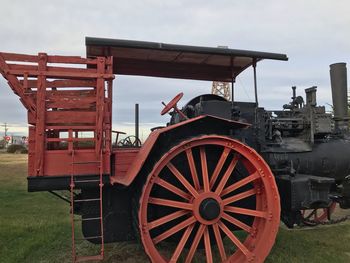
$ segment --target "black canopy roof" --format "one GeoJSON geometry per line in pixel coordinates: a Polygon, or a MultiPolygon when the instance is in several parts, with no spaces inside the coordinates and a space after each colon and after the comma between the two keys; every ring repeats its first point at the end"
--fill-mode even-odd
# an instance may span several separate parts
{"type": "Polygon", "coordinates": [[[114,60],[114,73],[122,75],[134,75],[175,78],[218,81],[225,81],[229,82],[256,61],[257,62],[263,59],[284,60],[288,60],[287,56],[283,54],[220,48],[167,44],[152,42],[112,39],[86,37],[86,41],[87,57],[104,56],[113,56],[114,60]]]}

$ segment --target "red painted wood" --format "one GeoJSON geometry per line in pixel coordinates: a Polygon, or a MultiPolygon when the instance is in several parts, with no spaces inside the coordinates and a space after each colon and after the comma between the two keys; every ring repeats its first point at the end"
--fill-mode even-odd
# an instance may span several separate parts
{"type": "Polygon", "coordinates": [[[34,167],[35,159],[35,128],[34,126],[30,126],[29,129],[28,148],[28,176],[34,176],[36,175],[35,170],[35,165],[34,167]]]}
{"type": "Polygon", "coordinates": [[[80,124],[84,123],[95,124],[96,120],[96,112],[72,111],[50,111],[45,113],[47,118],[46,123],[51,124],[63,123],[70,124],[68,123],[75,124],[80,123],[80,124]]]}
{"type": "Polygon", "coordinates": [[[47,98],[49,99],[52,97],[65,97],[68,99],[73,99],[79,97],[87,97],[96,96],[96,91],[94,90],[53,90],[51,91],[47,91],[47,98]]]}
{"type": "MultiPolygon", "coordinates": [[[[45,137],[45,114],[46,110],[45,105],[46,100],[45,99],[46,88],[45,84],[46,80],[45,76],[38,76],[37,87],[37,95],[36,104],[37,108],[36,115],[35,151],[35,170],[36,174],[40,176],[44,175],[43,166],[44,168],[44,161],[45,155],[44,157],[45,137]]],[[[43,53],[39,53],[39,62],[38,66],[40,71],[45,71],[47,62],[47,55],[43,53]]]]}
{"type": "Polygon", "coordinates": [[[95,106],[97,105],[95,104],[96,100],[92,97],[88,97],[84,98],[79,97],[72,99],[69,100],[65,97],[55,97],[57,98],[52,98],[46,103],[47,108],[56,108],[75,109],[89,109],[95,106]]]}
{"type": "MultiPolygon", "coordinates": [[[[96,81],[92,80],[73,80],[68,79],[66,80],[55,80],[51,81],[47,80],[46,83],[46,87],[49,88],[55,87],[59,88],[70,87],[95,87],[96,85],[96,81]]],[[[37,80],[27,80],[27,85],[25,86],[32,88],[36,88],[37,84],[37,80]]],[[[20,80],[20,83],[24,85],[24,80],[20,80]]]]}
{"type": "Polygon", "coordinates": [[[6,60],[13,61],[32,62],[38,62],[39,60],[38,56],[34,55],[18,54],[13,53],[9,53],[1,52],[1,56],[6,60]]]}
{"type": "MultiPolygon", "coordinates": [[[[68,151],[64,150],[54,150],[50,151],[46,151],[45,154],[46,159],[45,164],[44,170],[45,176],[59,176],[70,175],[72,158],[68,151]]],[[[91,164],[77,165],[74,166],[74,175],[99,175],[98,163],[89,163],[91,164]]],[[[75,150],[74,162],[83,162],[96,161],[95,149],[86,149],[82,150],[75,150]]],[[[103,174],[110,174],[110,164],[108,156],[104,155],[103,158],[104,166],[103,164],[104,169],[103,174]]]]}
{"type": "Polygon", "coordinates": [[[9,68],[3,56],[4,53],[0,53],[0,73],[2,73],[4,77],[8,80],[8,83],[16,95],[18,95],[22,100],[22,102],[28,111],[34,112],[36,110],[36,106],[35,103],[32,98],[25,96],[22,85],[21,85],[16,77],[10,74],[9,73],[9,68]]]}
{"type": "MultiPolygon", "coordinates": [[[[33,176],[53,176],[68,175],[71,168],[71,154],[73,150],[77,160],[82,162],[100,160],[101,151],[103,161],[102,174],[110,174],[111,136],[112,89],[113,71],[112,58],[83,58],[76,56],[49,56],[41,52],[37,56],[6,53],[0,53],[0,72],[8,81],[15,94],[19,96],[22,103],[28,110],[28,123],[32,125],[29,130],[29,156],[28,175],[33,176]],[[92,132],[92,138],[80,137],[81,132],[92,132]]],[[[78,175],[100,173],[98,167],[89,165],[79,166],[74,173],[78,175]]],[[[127,169],[128,165],[121,165],[121,169],[127,169]]]]}
{"type": "Polygon", "coordinates": [[[114,177],[119,178],[124,178],[131,165],[134,163],[135,158],[139,151],[139,148],[134,148],[130,149],[118,149],[113,151],[114,159],[114,168],[115,172],[114,177]]]}
{"type": "Polygon", "coordinates": [[[53,56],[49,56],[48,62],[51,63],[56,63],[75,64],[82,64],[95,65],[96,63],[96,59],[83,58],[78,56],[61,56],[55,55],[53,56]]]}
{"type": "Polygon", "coordinates": [[[35,70],[8,70],[8,73],[15,76],[22,76],[27,73],[29,77],[36,77],[40,75],[43,75],[49,78],[53,78],[72,79],[77,79],[81,80],[88,79],[95,79],[99,77],[106,79],[114,78],[114,75],[108,74],[100,74],[92,72],[77,71],[71,70],[64,71],[60,69],[54,69],[58,71],[48,71],[42,72],[35,70]]]}

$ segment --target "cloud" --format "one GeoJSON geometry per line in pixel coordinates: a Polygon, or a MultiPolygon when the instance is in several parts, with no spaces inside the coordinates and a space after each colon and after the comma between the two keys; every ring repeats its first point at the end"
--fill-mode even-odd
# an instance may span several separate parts
{"type": "MultiPolygon", "coordinates": [[[[297,85],[299,94],[303,94],[303,89],[314,85],[318,86],[318,103],[330,103],[329,64],[341,61],[349,62],[350,46],[350,36],[348,32],[350,17],[348,13],[350,2],[346,0],[330,1],[331,0],[311,1],[294,0],[286,1],[269,0],[263,1],[254,0],[240,1],[224,0],[214,1],[204,0],[187,1],[183,0],[173,1],[150,0],[146,1],[69,1],[22,1],[15,0],[4,2],[0,10],[0,51],[35,54],[42,51],[52,54],[85,56],[84,37],[89,36],[141,40],[180,44],[208,46],[226,45],[232,48],[287,53],[290,59],[288,62],[273,61],[264,61],[258,64],[258,76],[260,105],[270,108],[278,108],[289,101],[291,92],[290,86],[297,85]]],[[[186,94],[179,105],[183,105],[194,96],[211,91],[211,82],[133,77],[122,76],[115,79],[113,118],[115,126],[122,126],[133,121],[133,109],[135,103],[140,103],[141,121],[147,123],[166,123],[169,117],[158,114],[162,108],[161,101],[168,101],[181,90],[186,94]]],[[[26,123],[26,113],[16,97],[9,90],[5,81],[0,77],[0,122],[26,123]]],[[[249,69],[236,81],[236,95],[239,100],[253,100],[252,75],[249,69]]]]}

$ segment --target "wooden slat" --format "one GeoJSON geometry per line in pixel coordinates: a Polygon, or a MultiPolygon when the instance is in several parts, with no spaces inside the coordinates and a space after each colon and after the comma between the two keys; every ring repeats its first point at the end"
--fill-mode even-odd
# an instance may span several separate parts
{"type": "MultiPolygon", "coordinates": [[[[95,69],[85,68],[78,68],[64,67],[52,66],[48,66],[45,72],[61,72],[80,73],[96,73],[96,71],[95,69]]],[[[39,71],[37,65],[16,64],[14,64],[8,63],[9,69],[15,71],[23,71],[23,72],[22,76],[26,71],[31,72],[39,71]]]]}
{"type": "MultiPolygon", "coordinates": [[[[49,88],[62,88],[69,87],[67,88],[82,87],[95,87],[96,85],[96,81],[94,80],[72,80],[68,79],[66,80],[61,80],[47,81],[46,83],[46,87],[49,88]]],[[[35,80],[27,80],[27,86],[30,88],[35,88],[37,85],[37,81],[35,80]]],[[[25,82],[22,80],[19,82],[22,84],[25,82]]]]}
{"type": "Polygon", "coordinates": [[[27,71],[38,71],[38,66],[36,65],[17,64],[14,64],[8,63],[9,69],[12,70],[19,70],[24,72],[25,73],[27,71]]]}
{"type": "Polygon", "coordinates": [[[46,129],[52,130],[69,131],[67,130],[80,131],[93,131],[95,130],[95,126],[94,125],[88,126],[89,125],[81,126],[71,126],[73,125],[66,126],[60,125],[62,126],[48,125],[47,124],[46,129]]]}
{"type": "Polygon", "coordinates": [[[65,142],[69,141],[78,142],[95,141],[95,138],[71,138],[73,139],[65,138],[46,138],[46,141],[49,142],[65,142]]]}
{"type": "Polygon", "coordinates": [[[100,78],[107,79],[114,79],[114,75],[112,74],[108,74],[100,73],[102,74],[88,72],[80,71],[69,70],[65,71],[42,71],[42,72],[34,70],[30,70],[26,71],[22,70],[8,70],[8,73],[17,76],[23,76],[24,74],[28,74],[28,77],[36,77],[40,75],[44,75],[48,78],[54,78],[83,79],[81,80],[88,79],[100,78]]]}
{"type": "Polygon", "coordinates": [[[67,56],[51,55],[50,57],[49,55],[48,62],[51,63],[55,63],[72,64],[97,64],[97,60],[95,59],[83,58],[79,56],[67,56]]]}
{"type": "MultiPolygon", "coordinates": [[[[52,63],[73,64],[97,64],[96,59],[84,58],[83,58],[79,56],[67,56],[51,55],[49,56],[48,57],[48,63],[52,63]]],[[[37,55],[35,55],[17,54],[13,53],[8,53],[2,52],[0,53],[4,58],[5,60],[12,61],[36,62],[40,61],[37,55]]]]}
{"type": "Polygon", "coordinates": [[[50,100],[54,97],[64,97],[68,98],[70,97],[74,98],[81,97],[94,97],[94,99],[96,95],[96,91],[94,90],[53,90],[51,91],[47,91],[46,94],[47,94],[46,98],[50,100]]]}
{"type": "Polygon", "coordinates": [[[96,69],[92,68],[72,68],[72,67],[48,66],[48,72],[62,72],[79,73],[96,73],[96,69]]]}
{"type": "Polygon", "coordinates": [[[63,123],[70,124],[68,123],[75,124],[85,124],[89,123],[94,124],[96,121],[96,113],[94,112],[80,111],[50,111],[46,113],[46,123],[49,124],[54,124],[63,123]]]}
{"type": "Polygon", "coordinates": [[[88,97],[84,98],[76,97],[71,99],[67,99],[67,97],[54,97],[56,98],[51,98],[51,100],[47,101],[47,108],[53,108],[72,109],[88,109],[94,107],[96,104],[96,99],[92,97],[88,97]]]}
{"type": "Polygon", "coordinates": [[[16,61],[33,62],[38,62],[39,60],[38,56],[34,55],[17,54],[11,53],[0,52],[0,54],[5,60],[12,61],[16,61]]]}

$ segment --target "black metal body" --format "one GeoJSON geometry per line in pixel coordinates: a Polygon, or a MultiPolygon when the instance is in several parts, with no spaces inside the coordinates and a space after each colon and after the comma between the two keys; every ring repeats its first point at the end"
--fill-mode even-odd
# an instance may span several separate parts
{"type": "MultiPolygon", "coordinates": [[[[296,88],[293,86],[293,94],[291,103],[283,105],[284,110],[269,111],[257,106],[257,103],[241,102],[230,102],[216,95],[205,95],[194,98],[182,108],[182,112],[189,118],[204,114],[213,115],[223,118],[238,120],[252,124],[250,128],[243,130],[232,136],[246,143],[257,150],[269,164],[275,176],[280,191],[282,212],[282,220],[290,227],[297,223],[301,215],[301,209],[327,208],[333,200],[338,202],[342,208],[350,208],[350,138],[348,128],[347,106],[344,102],[344,98],[337,93],[346,94],[346,70],[345,63],[331,64],[332,91],[335,116],[326,112],[324,106],[317,106],[316,99],[316,86],[306,89],[306,101],[300,96],[296,96],[296,88]]],[[[180,115],[174,113],[169,124],[173,124],[181,121],[180,115]]]]}

